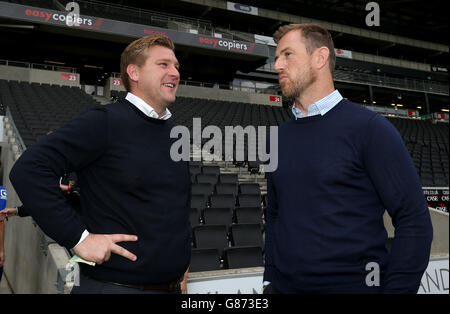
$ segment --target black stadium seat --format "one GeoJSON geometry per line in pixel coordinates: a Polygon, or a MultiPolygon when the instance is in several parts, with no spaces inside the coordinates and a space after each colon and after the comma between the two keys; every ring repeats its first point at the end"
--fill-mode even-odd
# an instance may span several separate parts
{"type": "Polygon", "coordinates": [[[223,225],[202,225],[193,228],[193,234],[194,244],[196,248],[214,248],[218,250],[221,257],[224,249],[230,245],[228,245],[227,230],[227,226],[223,225]]]}
{"type": "Polygon", "coordinates": [[[259,224],[232,224],[231,227],[231,242],[232,246],[259,246],[262,250],[264,247],[262,235],[261,228],[259,224]]]}
{"type": "Polygon", "coordinates": [[[219,224],[229,226],[232,222],[233,213],[231,209],[229,208],[216,208],[212,207],[210,208],[205,208],[203,211],[203,218],[205,225],[208,224],[219,224]]]}
{"type": "Polygon", "coordinates": [[[264,266],[262,250],[260,246],[240,246],[238,247],[229,247],[224,250],[224,268],[227,269],[245,268],[250,267],[259,267],[264,266]]]}
{"type": "Polygon", "coordinates": [[[202,169],[202,173],[205,174],[213,174],[217,176],[219,176],[220,172],[220,167],[218,166],[203,166],[202,169]]]}
{"type": "Polygon", "coordinates": [[[211,207],[222,208],[229,208],[234,210],[235,206],[235,199],[234,195],[212,195],[210,198],[210,203],[211,207]]]}
{"type": "Polygon", "coordinates": [[[261,196],[259,195],[238,195],[238,201],[239,207],[261,207],[261,196]]]}
{"type": "Polygon", "coordinates": [[[191,188],[192,194],[203,195],[209,195],[213,194],[214,190],[214,186],[208,183],[194,183],[191,188]]]}
{"type": "Polygon", "coordinates": [[[196,178],[197,182],[200,183],[208,183],[214,185],[216,184],[218,180],[218,176],[217,176],[214,174],[198,174],[196,178]]]}
{"type": "Polygon", "coordinates": [[[199,225],[200,225],[201,221],[201,210],[200,210],[197,208],[190,208],[190,214],[189,216],[191,228],[193,228],[199,225]]]}
{"type": "Polygon", "coordinates": [[[227,194],[232,195],[235,197],[237,196],[238,192],[238,186],[237,184],[229,183],[218,183],[215,188],[216,190],[215,189],[216,194],[227,194]]]}
{"type": "Polygon", "coordinates": [[[261,194],[260,185],[257,183],[247,183],[243,184],[240,184],[239,187],[239,192],[240,194],[255,195],[259,195],[261,194]]]}
{"type": "Polygon", "coordinates": [[[191,198],[191,208],[196,208],[202,210],[207,206],[207,196],[205,195],[192,195],[191,198]]]}
{"type": "Polygon", "coordinates": [[[258,224],[262,224],[262,215],[261,208],[255,207],[241,207],[235,209],[235,215],[237,224],[238,223],[247,223],[258,224]]]}
{"type": "Polygon", "coordinates": [[[189,272],[195,272],[208,271],[219,270],[221,269],[220,264],[220,259],[219,250],[212,248],[191,248],[191,259],[189,268],[189,272]]]}

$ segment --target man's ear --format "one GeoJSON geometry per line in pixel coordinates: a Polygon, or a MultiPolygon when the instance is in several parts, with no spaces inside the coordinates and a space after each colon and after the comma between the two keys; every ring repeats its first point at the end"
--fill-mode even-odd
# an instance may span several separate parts
{"type": "Polygon", "coordinates": [[[328,48],[326,47],[319,47],[321,48],[317,48],[315,52],[315,65],[318,70],[320,70],[329,63],[328,61],[330,56],[330,52],[328,48]]]}
{"type": "Polygon", "coordinates": [[[137,82],[139,79],[139,75],[138,66],[135,64],[129,64],[127,67],[127,73],[129,77],[130,80],[137,82]]]}

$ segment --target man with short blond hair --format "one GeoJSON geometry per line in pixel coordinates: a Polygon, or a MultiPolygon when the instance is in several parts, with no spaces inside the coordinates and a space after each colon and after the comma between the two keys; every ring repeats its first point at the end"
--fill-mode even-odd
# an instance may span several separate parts
{"type": "Polygon", "coordinates": [[[81,274],[80,285],[73,288],[72,293],[175,293],[186,292],[186,280],[190,257],[190,228],[188,219],[190,202],[190,176],[187,162],[174,162],[170,156],[170,148],[174,140],[170,138],[170,132],[174,124],[169,120],[171,113],[167,107],[174,101],[180,78],[178,61],[174,52],[174,45],[169,38],[158,36],[148,36],[132,42],[124,51],[121,58],[121,71],[128,93],[125,99],[109,105],[99,106],[76,118],[26,150],[15,164],[10,174],[10,178],[22,202],[42,230],[63,246],[74,251],[80,258],[97,263],[95,267],[80,263],[81,274]],[[80,214],[71,209],[59,191],[58,179],[61,174],[76,171],[82,189],[80,214]]]}
{"type": "Polygon", "coordinates": [[[334,87],[332,75],[335,62],[334,47],[330,34],[320,26],[311,24],[282,26],[274,36],[278,43],[274,65],[283,94],[296,100],[292,109],[294,118],[280,127],[278,134],[278,169],[267,174],[267,192],[268,198],[265,249],[264,293],[416,293],[428,262],[433,232],[429,212],[419,179],[410,156],[398,132],[392,124],[383,117],[343,98],[334,87]],[[391,253],[386,250],[387,233],[383,223],[383,215],[386,209],[392,218],[395,232],[391,253]]]}

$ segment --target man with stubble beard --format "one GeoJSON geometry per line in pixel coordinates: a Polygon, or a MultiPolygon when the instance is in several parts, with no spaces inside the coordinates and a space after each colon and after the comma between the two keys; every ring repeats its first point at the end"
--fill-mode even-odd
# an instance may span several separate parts
{"type": "Polygon", "coordinates": [[[171,114],[167,107],[174,101],[180,78],[178,61],[174,53],[174,44],[169,38],[160,36],[147,36],[128,44],[121,57],[121,74],[124,85],[128,93],[125,99],[112,104],[96,107],[81,115],[26,150],[14,166],[10,174],[10,178],[22,202],[30,214],[46,234],[68,249],[73,249],[80,258],[97,263],[94,267],[80,263],[80,285],[73,288],[72,293],[174,294],[186,291],[187,271],[190,259],[189,213],[190,199],[190,176],[187,162],[174,162],[170,156],[170,148],[174,140],[170,138],[170,131],[174,125],[170,120],[171,114]],[[59,179],[62,175],[73,171],[77,172],[81,194],[81,212],[77,212],[69,206],[60,191],[59,179]]]}
{"type": "Polygon", "coordinates": [[[432,235],[432,227],[428,208],[414,165],[400,135],[391,123],[381,116],[343,98],[334,87],[332,75],[335,63],[334,44],[328,31],[317,25],[309,24],[294,24],[281,27],[273,36],[278,43],[275,60],[275,66],[283,94],[296,100],[292,109],[294,118],[279,128],[278,143],[278,169],[267,174],[268,196],[265,252],[264,293],[416,293],[422,276],[428,264],[432,235]],[[382,218],[386,209],[391,217],[396,231],[390,254],[385,248],[387,235],[382,218]]]}

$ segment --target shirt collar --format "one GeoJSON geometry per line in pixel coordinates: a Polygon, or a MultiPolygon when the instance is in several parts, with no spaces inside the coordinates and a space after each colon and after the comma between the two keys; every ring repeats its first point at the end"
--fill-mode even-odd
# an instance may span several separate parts
{"type": "MultiPolygon", "coordinates": [[[[342,96],[337,89],[331,93],[323,98],[312,104],[308,108],[308,117],[316,115],[324,115],[336,105],[344,98],[342,96]]],[[[296,119],[305,117],[301,110],[296,107],[295,102],[292,108],[292,112],[296,119]]]]}
{"type": "Polygon", "coordinates": [[[157,119],[165,120],[169,119],[172,115],[170,111],[167,108],[161,117],[158,114],[152,107],[139,97],[135,95],[130,92],[128,92],[126,97],[124,98],[130,102],[142,112],[149,117],[157,119]]]}

